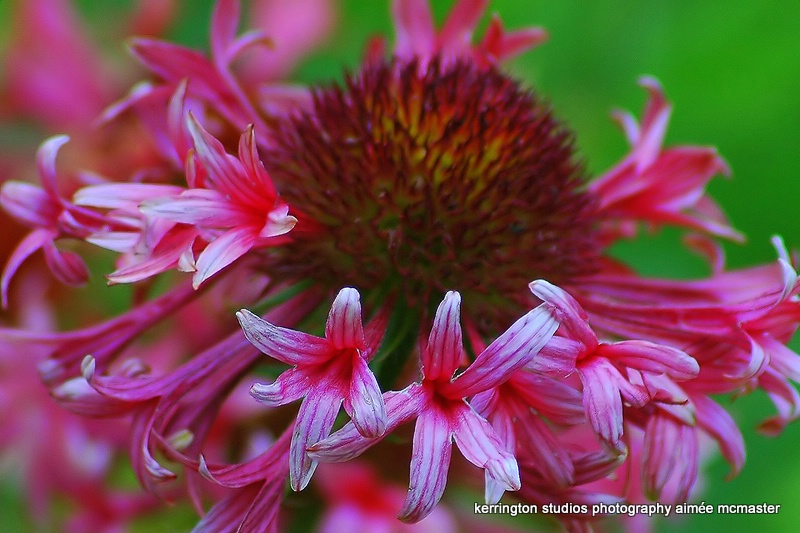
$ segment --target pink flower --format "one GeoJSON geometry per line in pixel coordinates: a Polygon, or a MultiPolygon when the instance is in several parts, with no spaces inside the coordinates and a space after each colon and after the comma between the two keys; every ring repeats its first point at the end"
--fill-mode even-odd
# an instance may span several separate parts
{"type": "Polygon", "coordinates": [[[340,291],[331,307],[325,329],[325,339],[275,326],[246,310],[236,313],[241,325],[249,341],[264,353],[294,367],[280,375],[272,384],[254,384],[250,392],[258,401],[271,406],[283,405],[303,398],[297,417],[290,453],[290,477],[292,488],[297,491],[302,490],[309,482],[318,463],[306,454],[307,448],[329,436],[342,402],[358,433],[368,438],[379,438],[386,430],[386,411],[377,381],[367,365],[375,354],[382,332],[373,332],[367,337],[362,327],[360,298],[356,289],[346,288],[340,291]]]}
{"type": "Polygon", "coordinates": [[[473,35],[486,7],[486,0],[461,0],[457,1],[440,32],[436,31],[428,0],[392,0],[392,10],[396,34],[395,55],[403,60],[420,59],[420,68],[425,69],[429,61],[440,55],[445,65],[459,59],[469,59],[483,65],[493,64],[508,59],[541,43],[547,38],[546,32],[539,28],[528,28],[508,33],[504,31],[498,16],[493,17],[482,42],[476,46],[471,43],[473,35]]]}
{"type": "MultiPolygon", "coordinates": [[[[409,523],[417,522],[428,515],[443,495],[454,441],[466,459],[486,471],[487,487],[486,501],[496,503],[504,490],[518,490],[520,486],[518,468],[514,455],[506,450],[490,425],[470,407],[465,398],[499,385],[515,371],[530,362],[555,331],[557,324],[546,307],[538,307],[521,318],[482,352],[464,372],[454,377],[464,358],[460,320],[460,294],[450,291],[438,307],[428,341],[421,353],[422,380],[401,391],[385,393],[388,432],[403,423],[416,419],[412,457],[410,488],[398,518],[409,523]]],[[[381,437],[365,437],[357,433],[353,425],[348,425],[310,448],[310,455],[319,460],[338,462],[355,457],[377,442],[381,437]]]]}
{"type": "Polygon", "coordinates": [[[175,222],[193,225],[208,244],[195,260],[190,249],[185,250],[189,256],[183,268],[194,270],[193,286],[196,287],[255,247],[267,245],[270,238],[285,234],[292,229],[298,220],[288,214],[289,207],[280,201],[272,183],[258,156],[252,125],[241,137],[238,160],[226,153],[221,143],[207,132],[190,113],[188,121],[188,128],[193,141],[197,162],[194,168],[194,159],[190,154],[188,164],[193,174],[186,178],[193,187],[176,196],[154,199],[144,202],[141,208],[145,214],[175,222]]]}
{"type": "Polygon", "coordinates": [[[79,255],[70,251],[60,251],[53,242],[60,237],[71,234],[86,235],[86,230],[81,228],[76,218],[80,216],[79,210],[67,202],[59,195],[57,183],[56,156],[59,150],[69,139],[65,136],[56,136],[43,143],[37,153],[37,166],[42,183],[42,187],[22,182],[10,181],[4,183],[0,192],[0,203],[6,211],[19,221],[33,229],[17,246],[6,264],[0,277],[0,294],[2,298],[2,307],[7,307],[8,290],[11,279],[24,261],[39,249],[43,249],[48,266],[53,274],[61,281],[69,285],[81,285],[88,280],[88,269],[79,255]]]}
{"type": "Polygon", "coordinates": [[[675,224],[740,241],[743,236],[732,228],[717,205],[704,192],[707,182],[716,174],[729,174],[728,166],[714,149],[691,146],[661,149],[671,111],[659,83],[653,78],[643,77],[639,84],[649,92],[649,98],[640,127],[633,115],[621,112],[616,113],[615,117],[622,127],[632,147],[631,153],[616,166],[589,184],[591,192],[600,199],[600,213],[616,225],[621,221],[643,221],[655,224],[675,224]]]}

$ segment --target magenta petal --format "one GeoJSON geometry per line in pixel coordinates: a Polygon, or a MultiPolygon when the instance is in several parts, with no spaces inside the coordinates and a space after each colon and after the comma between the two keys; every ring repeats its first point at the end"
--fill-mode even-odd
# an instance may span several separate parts
{"type": "Polygon", "coordinates": [[[39,148],[36,155],[37,169],[41,180],[45,190],[54,198],[58,197],[57,186],[56,158],[60,148],[70,140],[68,136],[64,135],[57,135],[46,140],[39,148]]]}
{"type": "Polygon", "coordinates": [[[220,271],[251,250],[255,242],[256,237],[251,228],[244,227],[227,231],[208,245],[197,258],[196,265],[197,270],[193,277],[193,285],[196,289],[206,280],[220,271]]]}
{"type": "Polygon", "coordinates": [[[361,313],[360,295],[357,290],[352,288],[342,288],[338,294],[331,307],[326,324],[325,334],[327,339],[335,349],[352,348],[363,349],[365,344],[361,313]]]}
{"type": "Polygon", "coordinates": [[[265,354],[289,365],[295,365],[323,360],[329,357],[329,344],[325,339],[304,333],[276,326],[246,310],[242,309],[236,315],[248,341],[265,354]]]}
{"type": "Polygon", "coordinates": [[[256,383],[250,388],[250,393],[253,398],[262,403],[271,407],[275,407],[288,404],[301,398],[305,395],[309,388],[308,377],[305,373],[294,368],[282,372],[273,383],[269,384],[256,383]]]}
{"type": "Polygon", "coordinates": [[[6,308],[8,304],[8,290],[11,279],[24,261],[48,242],[52,242],[52,239],[56,236],[53,232],[47,229],[37,229],[30,232],[16,247],[7,262],[0,277],[0,295],[2,303],[2,307],[6,308]]]}
{"type": "Polygon", "coordinates": [[[333,391],[325,391],[323,387],[309,393],[302,403],[298,412],[292,439],[290,451],[290,483],[293,490],[298,491],[303,490],[309,482],[318,463],[307,454],[307,449],[312,445],[322,440],[330,434],[341,404],[341,398],[333,391]]]}
{"type": "Polygon", "coordinates": [[[368,438],[380,437],[386,431],[387,419],[386,410],[380,388],[374,375],[363,358],[358,354],[354,354],[352,358],[353,362],[352,378],[349,393],[349,401],[344,403],[350,405],[350,416],[359,433],[368,438]]]}
{"type": "Polygon", "coordinates": [[[11,216],[22,223],[30,227],[47,227],[52,225],[54,220],[58,217],[58,206],[54,204],[53,199],[44,189],[36,185],[24,182],[12,181],[6,181],[0,188],[0,206],[11,216]]]}
{"type": "Polygon", "coordinates": [[[452,399],[468,397],[502,384],[517,370],[530,363],[536,355],[550,339],[559,325],[546,305],[541,305],[515,322],[511,327],[487,347],[466,370],[451,383],[442,385],[439,390],[452,399]]]}
{"type": "Polygon", "coordinates": [[[406,499],[398,517],[403,522],[414,523],[426,517],[434,508],[443,495],[446,485],[452,450],[452,432],[446,416],[437,409],[426,409],[418,418],[414,433],[409,487],[406,499]]]}
{"type": "Polygon", "coordinates": [[[422,353],[422,371],[426,380],[434,381],[441,378],[450,379],[462,361],[463,354],[462,331],[460,321],[460,310],[461,298],[459,292],[449,291],[438,307],[428,341],[427,345],[422,353]]]}
{"type": "Polygon", "coordinates": [[[48,267],[57,279],[63,283],[70,286],[82,286],[89,280],[89,271],[83,259],[76,252],[59,250],[52,241],[47,241],[43,246],[44,255],[48,267]]]}

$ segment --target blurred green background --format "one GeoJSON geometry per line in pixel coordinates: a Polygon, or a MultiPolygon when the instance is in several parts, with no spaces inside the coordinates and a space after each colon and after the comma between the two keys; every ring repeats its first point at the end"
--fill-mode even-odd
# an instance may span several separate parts
{"type": "MultiPolygon", "coordinates": [[[[790,247],[800,247],[800,212],[796,207],[800,191],[800,71],[800,2],[695,1],[685,0],[634,2],[559,0],[494,0],[489,10],[498,12],[509,29],[538,24],[550,32],[549,42],[509,64],[507,69],[552,102],[556,114],[575,131],[579,152],[593,175],[602,172],[625,154],[627,146],[621,133],[608,117],[614,107],[640,112],[646,97],[635,81],[643,73],[658,77],[675,107],[666,143],[715,145],[734,171],[731,180],[716,179],[709,189],[737,227],[749,237],[747,245],[726,245],[729,266],[740,267],[775,260],[769,237],[780,233],[790,247]]],[[[660,523],[660,530],[745,532],[757,529],[791,532],[800,530],[800,424],[791,425],[777,440],[755,434],[754,425],[773,411],[762,393],[742,398],[730,405],[747,440],[748,460],[742,475],[726,483],[727,466],[717,458],[706,467],[706,489],[702,496],[707,503],[781,503],[779,515],[693,516],[683,521],[660,523]]],[[[301,65],[296,75],[298,81],[318,83],[340,78],[343,68],[356,69],[367,39],[376,34],[392,35],[387,1],[344,0],[336,32],[327,46],[301,65]]],[[[675,277],[701,276],[707,273],[702,262],[681,248],[679,232],[663,231],[617,247],[616,253],[646,274],[675,277]]],[[[210,0],[185,1],[180,22],[170,37],[197,47],[206,48],[210,0]]],[[[96,37],[121,55],[123,48],[103,36],[104,21],[129,2],[118,0],[102,3],[78,1],[96,37]]],[[[0,508],[0,517],[20,516],[13,490],[6,488],[7,508],[0,508]]],[[[452,2],[434,1],[434,9],[440,22],[452,2]]],[[[9,3],[0,1],[0,24],[8,19],[9,3]]]]}

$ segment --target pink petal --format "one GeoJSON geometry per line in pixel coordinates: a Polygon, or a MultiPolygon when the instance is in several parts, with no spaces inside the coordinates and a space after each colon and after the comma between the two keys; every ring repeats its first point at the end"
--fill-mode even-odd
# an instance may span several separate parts
{"type": "Polygon", "coordinates": [[[47,243],[52,241],[55,237],[55,233],[48,229],[41,228],[31,231],[17,246],[12,253],[7,262],[0,277],[0,294],[3,308],[7,308],[8,302],[8,292],[10,281],[23,262],[35,252],[47,243]]]}
{"type": "Polygon", "coordinates": [[[452,451],[452,434],[447,418],[437,409],[429,409],[422,412],[416,423],[413,441],[409,489],[403,507],[398,515],[399,520],[408,523],[415,523],[429,515],[442,496],[445,489],[452,451]]]}
{"type": "Polygon", "coordinates": [[[396,37],[395,54],[401,59],[410,59],[415,56],[430,57],[436,52],[434,47],[435,33],[434,23],[429,4],[427,0],[392,0],[392,17],[395,25],[396,37]]]}
{"type": "Polygon", "coordinates": [[[283,204],[270,211],[267,217],[267,221],[261,229],[259,233],[259,237],[266,238],[287,234],[298,222],[297,218],[288,214],[289,207],[283,204]]]}
{"type": "Polygon", "coordinates": [[[240,4],[239,0],[219,0],[216,4],[213,12],[210,31],[212,56],[226,63],[228,58],[227,50],[233,43],[235,39],[240,17],[240,4]]]}
{"type": "Polygon", "coordinates": [[[449,15],[443,26],[439,36],[439,46],[443,54],[447,55],[458,56],[468,52],[471,46],[472,37],[478,23],[486,8],[487,0],[458,0],[449,15]]]}
{"type": "Polygon", "coordinates": [[[325,333],[326,338],[336,350],[340,350],[344,348],[356,348],[361,349],[365,347],[365,342],[361,314],[360,296],[357,290],[353,288],[343,288],[339,292],[330,309],[326,324],[325,333]]]}
{"type": "Polygon", "coordinates": [[[520,456],[524,453],[526,460],[531,460],[544,478],[558,488],[567,488],[573,485],[575,471],[570,454],[547,424],[536,414],[529,411],[520,414],[516,421],[518,429],[520,443],[524,443],[524,449],[517,451],[520,456]]]}
{"type": "Polygon", "coordinates": [[[109,183],[107,184],[93,185],[81,188],[73,195],[73,204],[78,205],[109,209],[115,209],[138,208],[139,204],[150,199],[171,196],[180,194],[184,189],[180,187],[160,184],[138,183],[109,183]]]}
{"type": "Polygon", "coordinates": [[[293,490],[298,491],[303,490],[309,482],[318,463],[307,454],[307,448],[329,436],[341,404],[341,398],[337,396],[337,391],[326,391],[322,388],[311,391],[302,403],[298,412],[292,439],[290,451],[290,483],[293,490]]]}
{"type": "Polygon", "coordinates": [[[273,383],[269,384],[255,383],[250,389],[250,395],[259,402],[271,407],[275,407],[291,403],[305,396],[311,385],[307,374],[294,368],[282,372],[273,383]]]}
{"type": "Polygon", "coordinates": [[[196,289],[206,280],[232,263],[251,250],[257,238],[249,227],[233,229],[226,232],[209,244],[199,255],[196,262],[197,271],[193,277],[193,285],[196,289]]]}
{"type": "MultiPolygon", "coordinates": [[[[486,473],[506,490],[516,491],[520,488],[519,472],[516,460],[513,454],[507,451],[489,423],[466,405],[457,407],[456,422],[457,426],[454,431],[455,442],[463,456],[470,462],[480,468],[486,469],[486,473]]],[[[499,498],[486,501],[488,503],[496,503],[499,498]]]]}
{"type": "Polygon", "coordinates": [[[235,202],[246,205],[252,200],[250,191],[242,189],[242,183],[245,179],[245,172],[240,162],[234,157],[227,154],[222,143],[204,129],[192,113],[188,113],[187,127],[194,143],[197,158],[208,173],[208,179],[210,184],[224,195],[231,197],[235,202]]]}
{"type": "Polygon", "coordinates": [[[637,166],[637,172],[640,172],[654,161],[661,148],[668,124],[671,111],[671,107],[666,100],[659,82],[653,77],[642,77],[639,81],[640,85],[648,91],[649,97],[642,120],[641,135],[634,150],[637,166]]]}
{"type": "Polygon", "coordinates": [[[626,366],[640,370],[657,373],[664,373],[679,381],[687,380],[696,377],[700,370],[699,365],[695,359],[681,350],[667,346],[639,340],[632,340],[609,344],[600,344],[595,352],[596,355],[609,358],[626,366]]]}
{"type": "Polygon", "coordinates": [[[39,148],[36,155],[37,169],[44,188],[52,198],[58,198],[57,180],[56,159],[58,153],[61,147],[69,141],[69,137],[65,135],[57,135],[46,140],[39,148]]]}
{"type": "Polygon", "coordinates": [[[467,397],[497,386],[505,382],[515,372],[529,363],[549,340],[559,326],[546,305],[540,305],[515,322],[511,327],[487,347],[465,371],[448,384],[442,384],[440,392],[453,399],[467,397]]]}
{"type": "Polygon", "coordinates": [[[255,133],[252,123],[241,136],[239,146],[239,158],[249,179],[252,180],[250,187],[259,193],[259,202],[271,203],[278,196],[272,181],[263,164],[259,156],[256,144],[255,133]]]}
{"type": "Polygon", "coordinates": [[[481,44],[483,51],[491,58],[492,62],[510,59],[542,43],[547,40],[548,34],[544,29],[532,27],[505,33],[499,17],[495,13],[492,17],[481,44]]]}
{"type": "Polygon", "coordinates": [[[529,288],[535,296],[555,309],[555,316],[565,331],[564,336],[575,339],[583,344],[587,351],[592,351],[597,344],[597,338],[588,323],[588,316],[585,311],[575,299],[566,291],[544,280],[537,280],[529,284],[529,288]]]}
{"type": "MultiPolygon", "coordinates": [[[[350,460],[360,455],[384,437],[366,438],[359,433],[352,422],[348,422],[345,426],[328,437],[312,446],[309,450],[309,456],[324,462],[342,462],[350,460]]],[[[390,433],[398,426],[417,417],[426,405],[426,400],[424,392],[419,384],[413,384],[402,391],[396,392],[388,392],[383,395],[386,410],[387,424],[384,436],[390,433]]]]}
{"type": "Polygon", "coordinates": [[[692,402],[696,409],[697,424],[705,431],[715,439],[723,456],[732,468],[727,478],[731,479],[739,473],[744,465],[746,456],[745,445],[742,435],[736,423],[727,412],[713,400],[702,394],[692,395],[692,402]]]}
{"type": "Polygon", "coordinates": [[[57,279],[63,283],[70,286],[82,286],[89,280],[89,271],[83,259],[77,254],[71,251],[64,251],[57,249],[52,240],[50,240],[44,243],[43,248],[46,262],[48,267],[57,279]]]}
{"type": "Polygon", "coordinates": [[[462,333],[460,321],[460,310],[461,298],[459,292],[449,291],[437,309],[427,345],[421,354],[422,364],[422,372],[426,380],[435,381],[442,378],[447,379],[451,378],[463,359],[463,350],[462,333]]]}
{"type": "Polygon", "coordinates": [[[349,408],[348,413],[360,434],[368,438],[380,437],[385,433],[387,422],[386,410],[380,388],[374,375],[361,355],[357,353],[352,355],[353,366],[348,398],[345,402],[345,409],[349,408]]]}
{"type": "Polygon", "coordinates": [[[41,187],[26,182],[6,181],[0,189],[0,204],[7,213],[20,222],[30,227],[52,227],[59,213],[59,206],[54,202],[52,197],[41,187]]]}
{"type": "MultiPolygon", "coordinates": [[[[594,431],[605,441],[615,447],[619,447],[621,437],[623,433],[623,419],[622,400],[620,396],[620,383],[627,383],[614,367],[606,360],[601,358],[593,358],[579,367],[579,374],[584,387],[583,396],[584,410],[594,431]]],[[[626,387],[634,387],[628,383],[626,387]]]]}
{"type": "Polygon", "coordinates": [[[326,339],[285,328],[278,327],[242,308],[236,315],[248,341],[263,353],[287,364],[294,365],[323,361],[331,356],[330,346],[326,339]]]}
{"type": "Polygon", "coordinates": [[[153,199],[143,203],[140,210],[147,215],[162,218],[176,222],[200,226],[206,228],[232,228],[245,225],[250,221],[234,204],[218,191],[203,189],[189,189],[177,196],[153,199]]]}

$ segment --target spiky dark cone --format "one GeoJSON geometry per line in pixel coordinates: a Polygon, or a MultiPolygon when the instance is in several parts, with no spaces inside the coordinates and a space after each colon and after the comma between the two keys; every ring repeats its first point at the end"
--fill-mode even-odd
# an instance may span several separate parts
{"type": "Polygon", "coordinates": [[[479,69],[466,62],[444,67],[436,60],[423,73],[417,64],[370,64],[340,87],[316,90],[312,110],[278,124],[275,147],[264,159],[281,193],[300,220],[292,235],[295,241],[272,252],[270,272],[281,278],[310,278],[335,289],[349,284],[364,292],[387,286],[399,287],[411,305],[437,301],[446,290],[458,290],[463,294],[465,310],[475,319],[498,326],[517,314],[525,303],[526,283],[540,277],[556,283],[594,270],[599,252],[593,229],[593,203],[583,190],[582,170],[573,157],[571,134],[552,118],[549,108],[511,79],[493,69],[479,69]]]}

